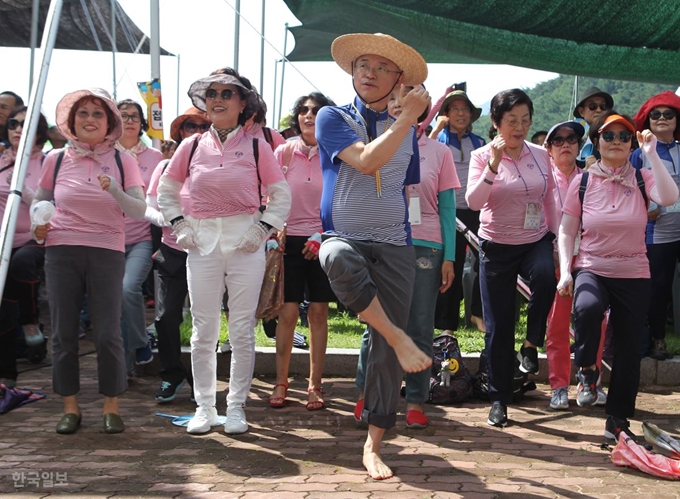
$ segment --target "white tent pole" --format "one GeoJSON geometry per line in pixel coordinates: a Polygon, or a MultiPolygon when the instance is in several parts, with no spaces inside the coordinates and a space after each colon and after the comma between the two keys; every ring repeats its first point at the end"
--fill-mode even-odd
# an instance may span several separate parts
{"type": "MultiPolygon", "coordinates": [[[[151,8],[150,19],[150,44],[151,66],[151,79],[161,78],[160,61],[160,25],[159,4],[159,0],[151,0],[150,4],[151,8]]],[[[154,147],[159,150],[161,149],[161,141],[155,138],[151,140],[154,147]]]]}
{"type": "Polygon", "coordinates": [[[179,111],[179,107],[180,85],[180,55],[179,53],[176,55],[177,59],[177,81],[176,102],[176,116],[180,115],[179,111]]]}
{"type": "Polygon", "coordinates": [[[35,55],[35,51],[37,44],[39,21],[39,6],[40,8],[39,0],[33,0],[32,9],[31,34],[30,41],[30,50],[31,48],[30,57],[29,80],[29,93],[33,86],[34,69],[35,55]]]}
{"type": "Polygon", "coordinates": [[[38,79],[30,91],[29,103],[25,119],[26,126],[23,130],[19,145],[14,172],[0,231],[0,297],[3,293],[11,254],[17,219],[19,211],[24,180],[35,138],[40,114],[40,107],[42,102],[53,49],[56,40],[63,0],[52,0],[48,12],[41,45],[42,51],[42,63],[38,79]]]}
{"type": "Polygon", "coordinates": [[[265,33],[265,22],[266,4],[266,0],[262,0],[261,19],[261,27],[260,34],[261,32],[260,51],[260,75],[259,90],[261,96],[264,92],[263,84],[264,86],[264,55],[265,33]]]}
{"type": "Polygon", "coordinates": [[[233,68],[238,72],[239,58],[239,49],[240,27],[240,0],[236,0],[235,15],[234,38],[234,53],[233,68]]]}
{"type": "Polygon", "coordinates": [[[285,71],[286,58],[288,33],[288,23],[285,23],[285,31],[283,51],[281,81],[280,93],[278,111],[278,118],[275,124],[274,128],[278,129],[280,125],[283,104],[282,100],[283,98],[285,71]]]}
{"type": "Polygon", "coordinates": [[[116,6],[117,0],[111,0],[111,18],[112,26],[111,24],[112,36],[112,62],[113,84],[113,97],[114,101],[117,101],[117,88],[116,65],[116,53],[117,49],[116,42],[116,6]]]}
{"type": "MultiPolygon", "coordinates": [[[[272,114],[272,120],[276,119],[277,99],[277,83],[278,65],[281,60],[275,60],[274,82],[274,87],[273,98],[272,102],[273,104],[271,112],[272,114]]],[[[274,128],[278,129],[278,124],[271,124],[274,128]]]]}

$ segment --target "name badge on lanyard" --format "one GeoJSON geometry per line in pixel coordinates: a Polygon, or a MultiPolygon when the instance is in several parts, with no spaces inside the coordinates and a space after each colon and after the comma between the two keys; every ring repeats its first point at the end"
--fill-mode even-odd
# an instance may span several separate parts
{"type": "Polygon", "coordinates": [[[413,187],[409,192],[409,221],[411,225],[420,225],[422,222],[422,218],[420,200],[416,190],[413,187]]]}
{"type": "Polygon", "coordinates": [[[540,230],[541,221],[542,207],[539,203],[527,203],[526,211],[525,214],[524,229],[529,230],[540,230]]]}
{"type": "MultiPolygon", "coordinates": [[[[673,205],[666,207],[666,212],[669,213],[676,213],[680,212],[680,197],[673,205]]],[[[680,190],[680,176],[676,174],[672,174],[674,175],[671,175],[676,184],[679,188],[680,190]]]]}

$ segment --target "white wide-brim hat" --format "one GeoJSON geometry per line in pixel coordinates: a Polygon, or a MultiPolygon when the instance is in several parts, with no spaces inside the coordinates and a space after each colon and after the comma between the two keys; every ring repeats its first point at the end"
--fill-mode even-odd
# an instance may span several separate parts
{"type": "Polygon", "coordinates": [[[115,122],[111,127],[111,131],[106,137],[107,140],[113,143],[122,136],[123,128],[123,122],[116,104],[110,95],[106,90],[99,88],[92,88],[88,89],[78,90],[65,95],[58,103],[56,109],[56,125],[63,136],[69,140],[77,140],[73,133],[69,128],[68,121],[69,115],[74,105],[80,100],[85,97],[91,97],[100,99],[112,112],[115,122]]]}

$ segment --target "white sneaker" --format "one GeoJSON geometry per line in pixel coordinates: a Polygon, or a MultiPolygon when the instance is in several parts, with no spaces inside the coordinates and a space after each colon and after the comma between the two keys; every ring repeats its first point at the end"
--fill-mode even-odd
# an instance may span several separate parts
{"type": "Polygon", "coordinates": [[[217,424],[218,420],[218,415],[215,407],[198,407],[193,418],[189,422],[187,426],[187,432],[191,434],[200,434],[207,433],[213,425],[217,424]]]}
{"type": "Polygon", "coordinates": [[[592,405],[606,405],[607,399],[607,394],[600,384],[596,388],[597,398],[596,402],[592,405]]]}
{"type": "Polygon", "coordinates": [[[228,408],[226,417],[227,417],[224,429],[225,433],[230,434],[241,434],[248,431],[248,425],[244,408],[239,406],[236,407],[228,408]]]}

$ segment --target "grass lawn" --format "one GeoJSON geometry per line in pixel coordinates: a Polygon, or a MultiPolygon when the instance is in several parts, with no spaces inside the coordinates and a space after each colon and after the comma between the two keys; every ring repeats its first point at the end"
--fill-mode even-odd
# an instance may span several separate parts
{"type": "MultiPolygon", "coordinates": [[[[329,331],[328,348],[359,348],[364,327],[356,318],[350,317],[347,312],[338,313],[336,304],[331,302],[329,313],[329,331]]],[[[459,342],[461,351],[470,353],[482,351],[484,344],[484,334],[476,329],[463,327],[457,330],[455,334],[459,342]]],[[[520,317],[515,329],[515,350],[518,351],[526,334],[526,303],[520,308],[520,317]]],[[[672,326],[668,326],[666,337],[667,346],[669,353],[676,355],[680,354],[680,337],[674,334],[672,326]]],[[[265,334],[260,320],[256,327],[256,346],[274,346],[275,342],[269,339],[265,334]]],[[[189,346],[191,334],[191,319],[188,313],[185,320],[181,327],[181,337],[182,345],[189,346]]],[[[223,314],[222,316],[220,338],[220,344],[225,341],[228,336],[228,326],[223,314]]],[[[309,338],[309,329],[298,324],[296,330],[309,338]]],[[[435,330],[435,334],[441,334],[441,330],[435,330]]],[[[461,318],[464,312],[461,307],[461,318]]]]}

